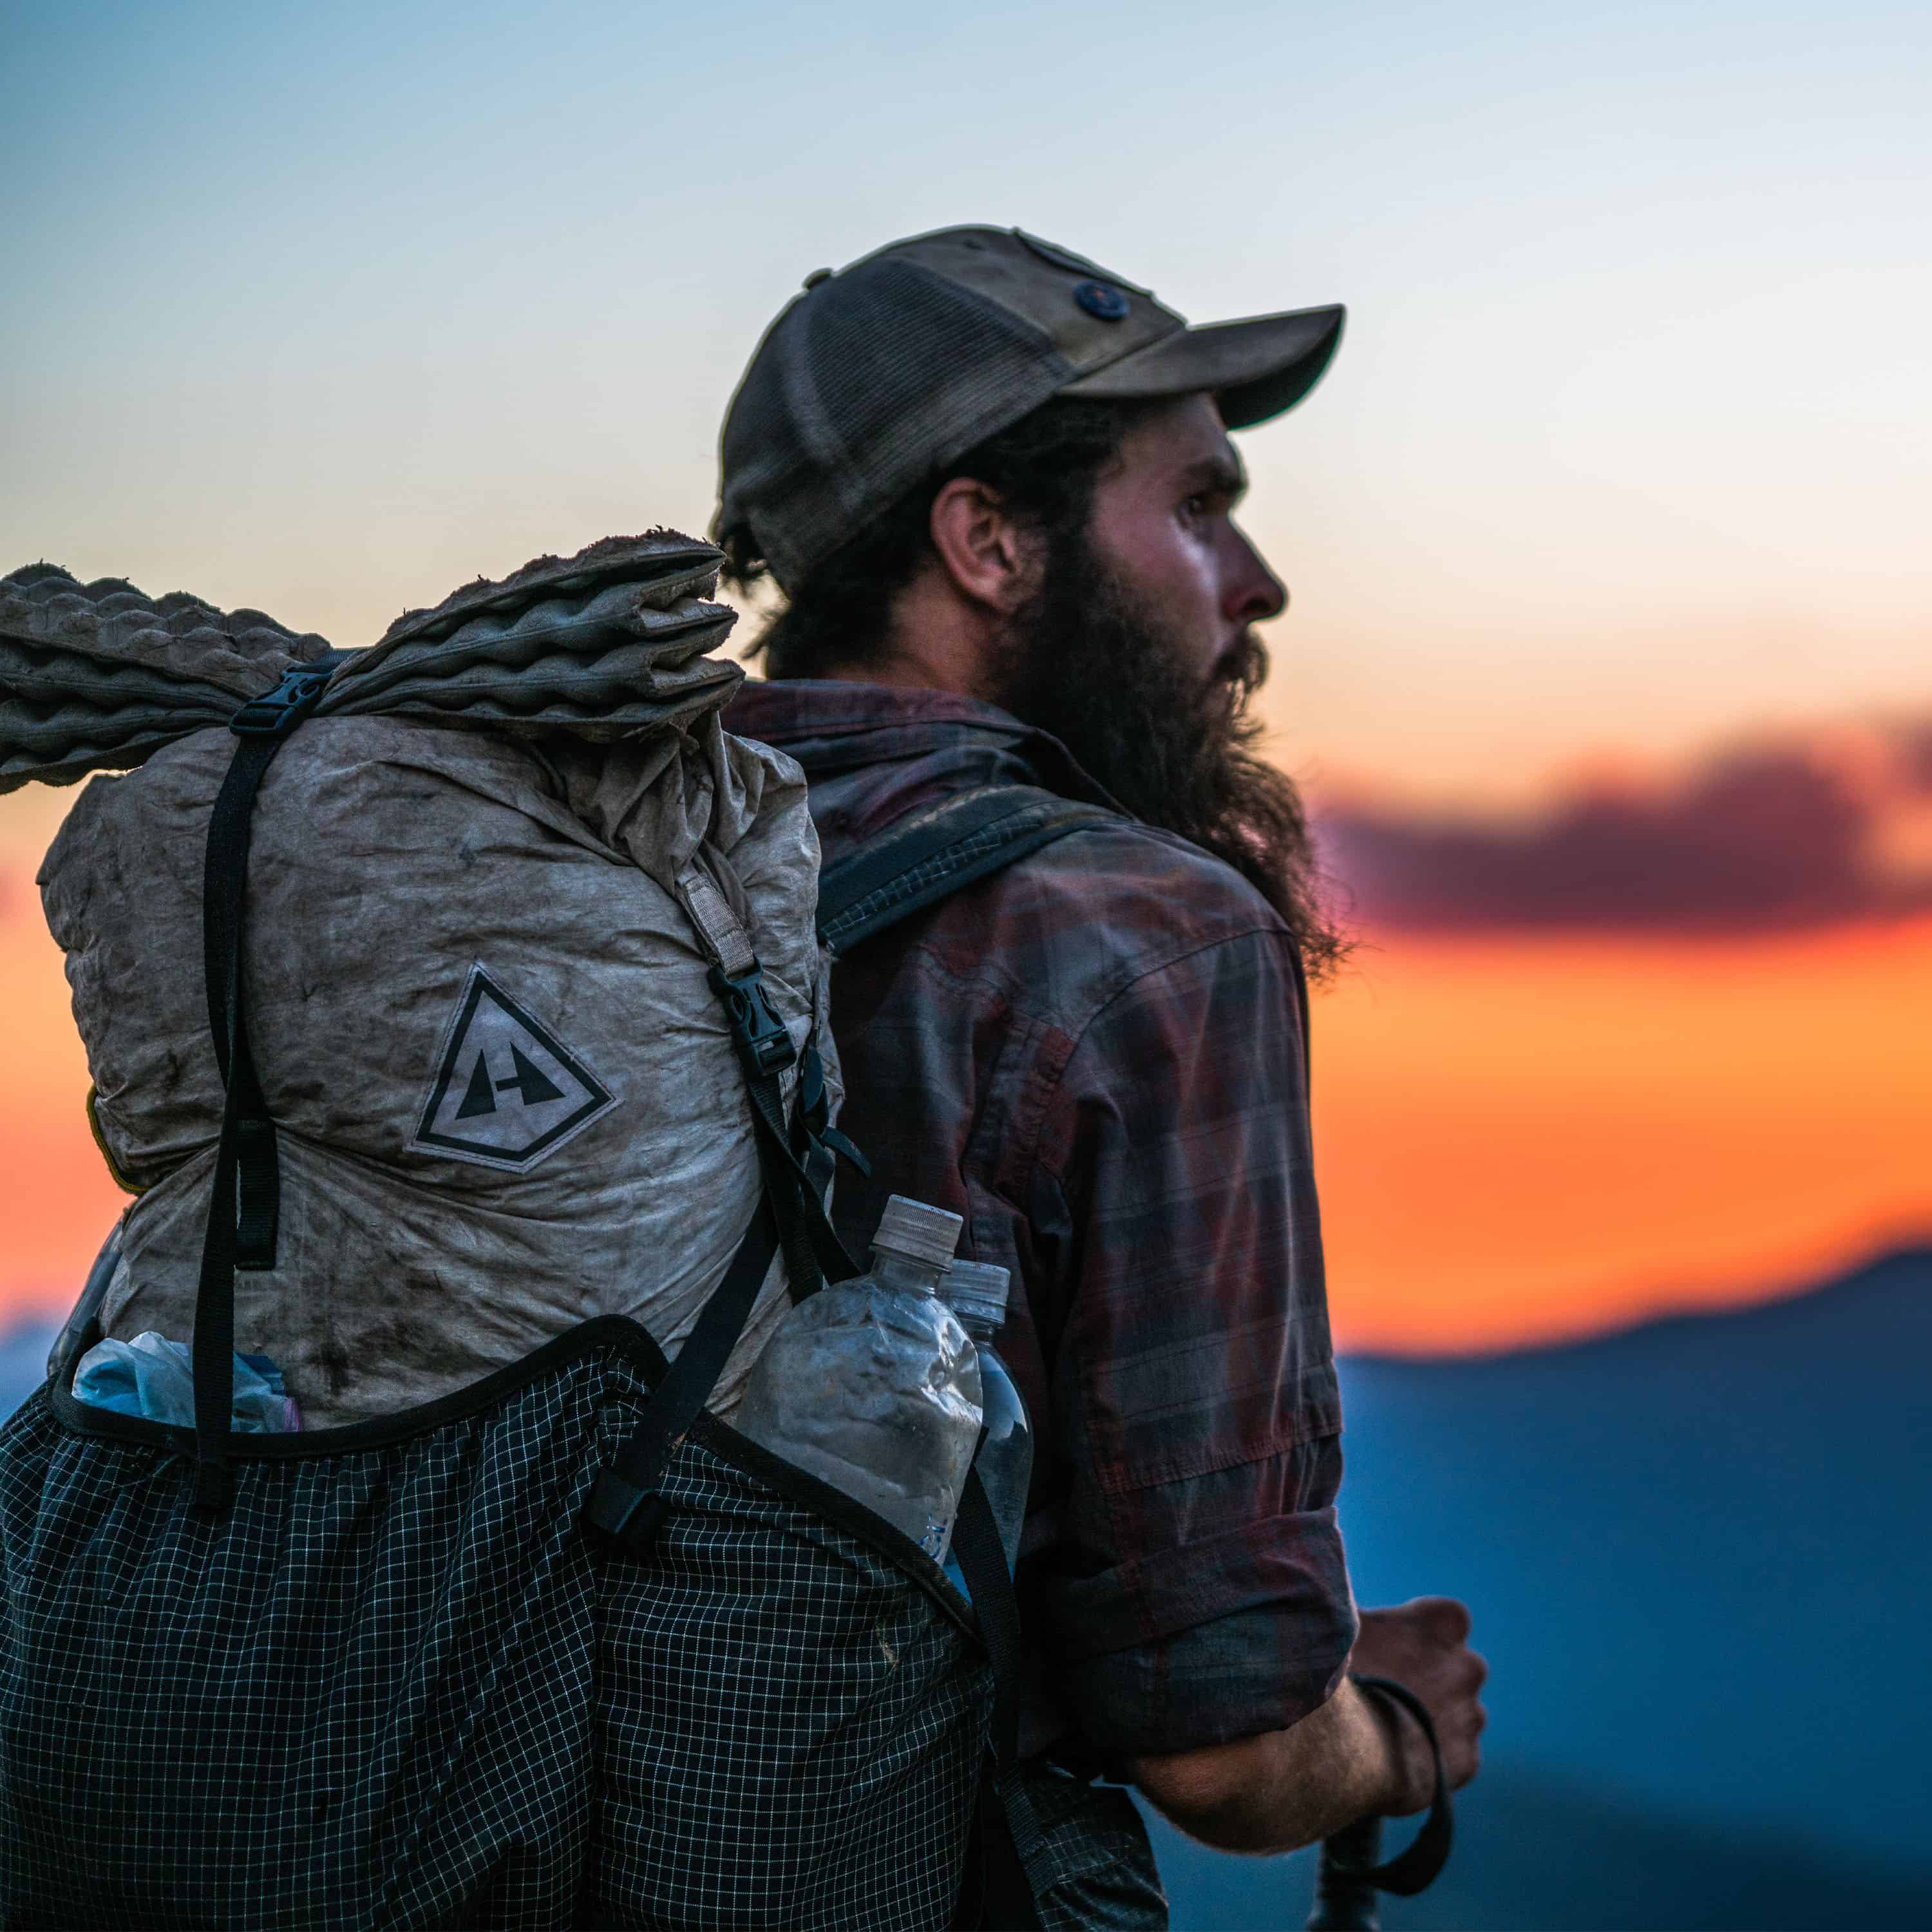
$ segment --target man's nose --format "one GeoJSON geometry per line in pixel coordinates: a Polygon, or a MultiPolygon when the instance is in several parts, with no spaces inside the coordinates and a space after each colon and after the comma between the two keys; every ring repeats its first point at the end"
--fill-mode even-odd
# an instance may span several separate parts
{"type": "Polygon", "coordinates": [[[1288,592],[1244,533],[1230,525],[1234,552],[1223,599],[1223,615],[1232,622],[1244,625],[1267,620],[1279,616],[1288,606],[1288,592]]]}

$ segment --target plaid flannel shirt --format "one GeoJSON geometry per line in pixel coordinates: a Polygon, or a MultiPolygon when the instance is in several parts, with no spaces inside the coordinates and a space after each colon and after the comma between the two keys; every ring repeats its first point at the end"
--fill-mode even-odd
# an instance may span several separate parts
{"type": "MultiPolygon", "coordinates": [[[[1011,1268],[1016,1286],[999,1345],[1028,1402],[1038,1447],[1018,1581],[1035,1671],[1022,1745],[1072,1756],[1178,1751],[1290,1726],[1326,1700],[1339,1680],[1357,1628],[1334,1505],[1340,1477],[1340,1404],[1329,1334],[1303,1060],[1298,957],[1283,922],[1234,872],[1179,837],[1126,820],[1075,833],[855,950],[834,970],[832,1016],[849,1093],[841,1124],[874,1161],[870,1180],[842,1173],[835,1216],[849,1246],[862,1256],[888,1194],[899,1192],[963,1214],[961,1255],[1011,1268]]],[[[1056,742],[992,706],[944,693],[837,682],[748,682],[726,715],[730,729],[783,748],[804,766],[827,864],[915,808],[970,786],[1008,779],[1111,803],[1056,742]]]]}

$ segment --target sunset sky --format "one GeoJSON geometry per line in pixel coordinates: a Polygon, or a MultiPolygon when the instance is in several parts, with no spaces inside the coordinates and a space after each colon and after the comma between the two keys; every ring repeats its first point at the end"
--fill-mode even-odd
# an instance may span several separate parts
{"type": "MultiPolygon", "coordinates": [[[[0,169],[12,268],[0,317],[0,570],[38,558],[261,609],[346,645],[370,641],[400,608],[613,531],[708,521],[716,421],[758,333],[808,270],[950,221],[1014,222],[1090,254],[1200,320],[1343,299],[1352,319],[1335,369],[1302,410],[1242,439],[1255,484],[1244,522],[1292,586],[1266,700],[1276,754],[1309,783],[1364,943],[1317,1008],[1317,1120],[1337,1332],[1345,1345],[1466,1348],[1591,1330],[1650,1310],[1776,1293],[1932,1222],[1932,399],[1929,44],[1920,9],[1880,4],[1195,6],[712,8],[82,4],[22,16],[0,169]]],[[[81,1116],[86,1072],[31,880],[63,800],[33,790],[0,800],[0,999],[10,1018],[0,1114],[0,1314],[63,1306],[116,1205],[81,1116]]]]}

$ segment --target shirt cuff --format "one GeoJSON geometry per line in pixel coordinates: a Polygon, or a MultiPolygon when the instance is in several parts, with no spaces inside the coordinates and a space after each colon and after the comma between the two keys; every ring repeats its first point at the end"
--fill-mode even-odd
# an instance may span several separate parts
{"type": "Polygon", "coordinates": [[[1039,1601],[1057,1657],[1055,1691],[1089,1743],[1108,1754],[1155,1754],[1203,1748],[1291,1726],[1327,1701],[1340,1681],[1358,1626],[1334,1507],[1255,1521],[1085,1579],[1043,1579],[1039,1601]]]}

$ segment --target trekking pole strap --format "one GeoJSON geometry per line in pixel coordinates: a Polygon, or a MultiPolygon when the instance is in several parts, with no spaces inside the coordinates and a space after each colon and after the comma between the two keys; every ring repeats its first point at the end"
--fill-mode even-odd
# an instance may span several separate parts
{"type": "Polygon", "coordinates": [[[1338,1833],[1325,1844],[1321,1883],[1324,1893],[1334,1884],[1385,1892],[1400,1897],[1414,1896],[1434,1882],[1447,1862],[1453,1844],[1453,1808],[1435,1726],[1423,1701],[1406,1687],[1387,1678],[1351,1674],[1351,1681],[1364,1693],[1395,1705],[1417,1721],[1429,1744],[1434,1769],[1434,1787],[1428,1814],[1416,1838],[1398,1855],[1382,1863],[1373,1863],[1378,1834],[1338,1833]]]}

